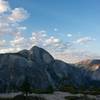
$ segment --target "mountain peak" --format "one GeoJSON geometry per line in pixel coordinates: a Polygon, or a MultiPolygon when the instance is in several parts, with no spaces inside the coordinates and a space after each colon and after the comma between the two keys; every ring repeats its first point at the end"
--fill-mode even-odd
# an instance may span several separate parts
{"type": "Polygon", "coordinates": [[[50,52],[48,52],[42,48],[38,47],[39,46],[35,46],[30,49],[31,59],[34,60],[39,63],[47,63],[48,64],[52,62],[53,60],[54,62],[54,58],[48,53],[50,52]]]}
{"type": "Polygon", "coordinates": [[[40,49],[40,47],[36,46],[34,46],[29,50],[40,49]]]}
{"type": "Polygon", "coordinates": [[[27,76],[29,80],[28,80],[32,88],[45,89],[51,86],[55,89],[59,89],[59,85],[60,86],[63,84],[78,86],[84,86],[88,83],[91,88],[91,84],[97,85],[96,84],[100,84],[100,69],[98,65],[89,65],[92,64],[100,64],[100,60],[97,59],[93,60],[89,60],[81,62],[81,63],[88,64],[84,66],[81,66],[86,68],[86,70],[83,70],[83,68],[79,68],[80,66],[72,64],[68,64],[62,61],[58,60],[56,60],[45,50],[44,49],[37,46],[35,46],[30,49],[31,50],[23,50],[17,53],[11,53],[0,55],[0,92],[12,91],[11,90],[12,86],[12,82],[16,87],[20,88],[21,85],[24,81],[26,76],[27,76]],[[93,80],[95,80],[99,81],[95,84],[93,83],[96,81],[93,80]],[[89,83],[90,81],[91,80],[92,83],[89,83]],[[91,70],[88,70],[89,69],[91,70]]]}

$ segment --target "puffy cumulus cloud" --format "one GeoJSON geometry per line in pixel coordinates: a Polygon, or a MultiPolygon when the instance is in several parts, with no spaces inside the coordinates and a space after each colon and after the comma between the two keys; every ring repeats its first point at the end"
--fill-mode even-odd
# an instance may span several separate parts
{"type": "Polygon", "coordinates": [[[12,35],[16,35],[16,33],[21,32],[26,29],[24,26],[21,26],[17,23],[11,23],[6,17],[0,16],[0,35],[10,34],[10,35],[14,34],[12,35]]]}
{"type": "MultiPolygon", "coordinates": [[[[49,36],[45,33],[43,32],[33,32],[32,35],[32,37],[30,37],[30,42],[31,46],[37,45],[38,46],[46,49],[47,50],[52,50],[52,48],[55,48],[60,44],[60,40],[59,39],[54,37],[55,36],[49,36]]],[[[53,50],[54,50],[55,49],[53,49],[53,50]]]]}
{"type": "Polygon", "coordinates": [[[46,40],[45,41],[45,45],[44,43],[45,47],[47,45],[51,45],[55,44],[55,46],[58,46],[60,42],[60,40],[52,36],[46,40]]]}
{"type": "MultiPolygon", "coordinates": [[[[34,45],[32,46],[36,45],[45,49],[49,51],[56,59],[60,59],[64,61],[73,63],[76,62],[86,59],[97,58],[97,55],[95,54],[93,54],[87,51],[83,48],[79,49],[80,48],[75,47],[75,43],[72,42],[74,41],[70,42],[66,42],[60,41],[62,40],[56,37],[47,35],[45,32],[33,32],[32,35],[31,39],[30,37],[31,44],[30,46],[34,45]]],[[[84,38],[88,41],[87,42],[94,40],[95,39],[89,38],[84,38]]],[[[79,42],[77,43],[79,44],[81,42],[83,42],[81,41],[79,42]]],[[[86,43],[85,41],[84,45],[86,43]]]]}
{"type": "Polygon", "coordinates": [[[14,34],[17,30],[18,32],[17,28],[18,26],[14,24],[16,23],[11,23],[7,18],[6,16],[1,15],[0,18],[0,35],[9,34],[14,34]]]}
{"type": "Polygon", "coordinates": [[[70,34],[67,34],[67,37],[72,37],[72,34],[68,33],[70,34]]]}
{"type": "Polygon", "coordinates": [[[10,46],[11,47],[17,50],[18,51],[24,49],[28,49],[29,47],[29,40],[24,37],[19,34],[21,33],[17,34],[15,38],[12,40],[11,40],[9,44],[10,46]]]}
{"type": "Polygon", "coordinates": [[[50,51],[50,52],[55,50],[56,51],[63,51],[66,49],[64,48],[69,48],[70,46],[68,42],[65,43],[58,38],[56,37],[47,35],[46,33],[41,31],[42,32],[34,32],[32,33],[32,37],[30,37],[30,42],[29,42],[31,45],[32,46],[36,45],[40,47],[42,47],[49,51],[50,51]]]}
{"type": "Polygon", "coordinates": [[[30,38],[30,42],[32,45],[32,46],[36,45],[41,46],[43,46],[44,42],[44,41],[47,37],[47,34],[46,36],[45,31],[40,31],[42,32],[33,32],[31,37],[30,38]]]}
{"type": "Polygon", "coordinates": [[[11,48],[4,48],[0,49],[0,53],[7,53],[11,52],[11,53],[20,51],[22,49],[17,47],[15,48],[9,47],[11,48]]]}
{"type": "Polygon", "coordinates": [[[45,49],[49,51],[56,59],[60,59],[67,62],[71,62],[71,63],[80,61],[87,58],[88,59],[92,57],[94,57],[94,55],[89,53],[82,49],[83,50],[78,50],[77,48],[73,48],[73,45],[75,45],[70,42],[66,42],[66,43],[62,41],[58,38],[53,36],[48,36],[47,34],[39,32],[33,32],[32,35],[32,37],[30,37],[30,42],[31,40],[30,48],[33,44],[33,46],[36,45],[45,49]]]}
{"type": "MultiPolygon", "coordinates": [[[[7,40],[7,41],[4,39],[0,40],[0,53],[11,52],[15,52],[19,51],[23,49],[30,49],[31,47],[36,45],[45,49],[49,51],[55,58],[70,62],[74,61],[73,62],[83,59],[86,57],[88,58],[91,57],[92,54],[88,53],[78,50],[77,51],[78,48],[73,48],[73,47],[76,43],[79,44],[84,44],[90,41],[96,40],[90,37],[86,37],[80,38],[73,42],[74,41],[69,42],[65,40],[61,40],[61,39],[54,36],[48,35],[45,30],[43,30],[39,32],[33,32],[31,37],[25,37],[22,35],[23,31],[24,30],[28,28],[24,26],[19,25],[21,24],[20,22],[26,19],[29,15],[25,9],[23,8],[17,8],[11,9],[7,0],[0,0],[0,38],[2,35],[9,34],[14,38],[11,40],[7,40]],[[76,49],[76,51],[74,50],[76,49]]],[[[67,37],[72,37],[72,34],[67,34],[67,37]]],[[[57,27],[56,29],[55,27],[54,31],[58,31],[57,27]]]]}
{"type": "Polygon", "coordinates": [[[24,37],[18,37],[16,36],[14,40],[10,41],[12,46],[16,46],[14,47],[19,46],[23,45],[24,41],[24,37]]]}
{"type": "MultiPolygon", "coordinates": [[[[27,49],[31,48],[31,47],[36,45],[45,49],[51,52],[56,51],[63,51],[68,48],[70,47],[69,43],[65,42],[67,43],[65,43],[58,38],[53,36],[49,36],[45,31],[41,31],[39,32],[33,32],[31,37],[26,38],[22,36],[21,37],[21,33],[16,33],[16,36],[13,40],[9,41],[9,47],[16,48],[21,48],[19,49],[15,49],[18,50],[27,49]]],[[[12,51],[11,48],[10,51],[12,51]]]]}
{"type": "MultiPolygon", "coordinates": [[[[18,33],[17,33],[16,37],[12,40],[8,42],[8,44],[9,48],[5,47],[0,48],[0,53],[11,52],[15,52],[19,51],[23,49],[30,49],[31,47],[36,45],[45,49],[49,51],[56,59],[60,59],[67,62],[71,62],[71,63],[80,61],[84,59],[97,58],[96,54],[91,54],[91,53],[86,51],[85,49],[81,49],[73,47],[74,43],[73,46],[70,42],[66,42],[66,43],[62,41],[58,38],[54,36],[51,36],[46,33],[46,31],[42,31],[38,32],[33,32],[31,37],[28,37],[26,38],[20,35],[22,34],[18,33]]],[[[0,45],[4,46],[2,45],[4,45],[6,41],[5,40],[1,40],[3,41],[0,41],[0,45]]]]}
{"type": "Polygon", "coordinates": [[[0,47],[5,45],[6,44],[6,40],[0,40],[0,47]]]}
{"type": "Polygon", "coordinates": [[[80,44],[85,44],[91,41],[94,41],[95,39],[91,37],[83,37],[78,39],[74,42],[80,44]]]}
{"type": "Polygon", "coordinates": [[[16,22],[16,21],[20,21],[25,20],[28,16],[28,12],[23,8],[16,8],[11,11],[12,12],[10,16],[9,15],[9,20],[16,22]]]}
{"type": "Polygon", "coordinates": [[[21,50],[26,48],[27,49],[28,48],[27,44],[29,43],[25,40],[28,40],[24,38],[24,37],[19,34],[18,33],[14,39],[7,42],[4,40],[0,41],[0,44],[1,48],[0,49],[0,53],[6,53],[13,52],[17,52],[21,50]],[[6,45],[8,46],[5,46],[6,45]]]}
{"type": "Polygon", "coordinates": [[[54,30],[56,33],[59,29],[58,28],[54,28],[54,30]]]}
{"type": "Polygon", "coordinates": [[[0,0],[0,13],[3,13],[9,10],[10,8],[8,2],[4,0],[0,0]]]}
{"type": "Polygon", "coordinates": [[[19,8],[11,9],[11,7],[9,5],[8,1],[2,0],[0,0],[0,12],[3,12],[1,13],[0,14],[0,35],[8,34],[12,34],[10,35],[15,34],[16,36],[16,33],[20,32],[26,29],[26,27],[25,26],[21,26],[20,22],[24,20],[28,17],[28,12],[23,8],[19,8]]]}

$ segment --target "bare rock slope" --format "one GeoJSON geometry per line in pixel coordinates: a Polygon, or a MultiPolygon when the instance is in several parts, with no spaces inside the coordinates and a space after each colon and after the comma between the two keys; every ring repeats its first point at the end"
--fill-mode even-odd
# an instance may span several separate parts
{"type": "MultiPolygon", "coordinates": [[[[10,53],[0,54],[0,92],[9,92],[13,89],[11,88],[19,88],[23,83],[26,77],[27,77],[29,83],[32,88],[41,89],[45,89],[49,87],[50,86],[52,86],[53,89],[60,89],[58,88],[62,85],[73,85],[76,87],[85,86],[90,84],[90,81],[96,80],[99,81],[100,79],[100,68],[94,71],[85,69],[82,67],[78,67],[79,65],[69,64],[59,60],[54,59],[48,52],[43,49],[36,46],[35,46],[28,50],[23,50],[17,53],[10,53]]],[[[81,65],[83,64],[79,64],[81,65]]]]}

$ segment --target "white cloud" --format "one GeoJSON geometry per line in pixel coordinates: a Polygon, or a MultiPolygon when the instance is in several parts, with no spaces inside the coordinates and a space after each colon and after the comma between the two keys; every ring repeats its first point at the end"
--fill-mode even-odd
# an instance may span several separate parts
{"type": "Polygon", "coordinates": [[[21,48],[17,48],[19,47],[15,48],[9,47],[11,48],[4,48],[0,49],[0,53],[10,53],[8,52],[12,53],[17,52],[21,50],[21,48]]]}
{"type": "MultiPolygon", "coordinates": [[[[41,31],[39,32],[33,32],[31,37],[27,38],[24,38],[23,35],[22,37],[20,33],[16,33],[16,36],[13,40],[9,41],[8,46],[9,44],[10,49],[6,48],[9,50],[6,52],[10,52],[8,51],[13,52],[11,51],[17,52],[13,50],[18,50],[27,49],[31,48],[31,47],[36,45],[45,49],[51,52],[53,51],[64,50],[62,49],[67,48],[67,44],[66,46],[60,39],[53,36],[50,36],[45,33],[45,31],[41,31]],[[17,49],[18,48],[20,49],[17,49]]],[[[2,49],[5,51],[6,51],[4,48],[2,49]]]]}
{"type": "Polygon", "coordinates": [[[6,44],[6,40],[0,40],[0,47],[5,45],[6,44]]]}
{"type": "Polygon", "coordinates": [[[95,39],[91,37],[83,37],[78,39],[74,42],[80,44],[85,44],[91,41],[94,41],[95,39]]]}
{"type": "MultiPolygon", "coordinates": [[[[90,52],[86,52],[86,51],[82,49],[81,51],[81,49],[73,48],[73,45],[71,48],[71,43],[69,42],[63,43],[63,41],[62,41],[58,38],[53,36],[49,36],[45,31],[42,31],[38,32],[33,32],[31,37],[26,38],[20,35],[22,34],[18,33],[17,33],[16,37],[12,40],[9,43],[9,48],[5,48],[7,47],[0,49],[1,54],[2,53],[9,52],[15,52],[19,51],[23,49],[30,49],[31,47],[36,45],[45,49],[49,51],[56,59],[60,59],[67,62],[77,62],[81,60],[86,59],[93,58],[93,57],[97,58],[96,55],[97,54],[91,54],[90,52]]],[[[4,45],[5,43],[5,42],[3,39],[1,42],[1,45],[4,45]]]]}
{"type": "Polygon", "coordinates": [[[26,44],[27,43],[25,38],[21,35],[23,31],[23,30],[28,29],[24,26],[21,26],[20,22],[24,20],[28,17],[28,15],[27,11],[23,8],[17,8],[11,9],[11,8],[7,0],[0,0],[0,36],[2,40],[0,40],[0,51],[1,53],[10,52],[15,52],[21,50],[25,48],[26,44]],[[9,34],[11,38],[15,38],[12,40],[7,40],[6,42],[6,39],[1,37],[5,37],[6,33],[8,37],[9,34]]]}
{"type": "Polygon", "coordinates": [[[39,32],[34,32],[32,33],[32,37],[30,37],[30,43],[34,46],[35,45],[46,48],[47,49],[48,48],[55,47],[59,46],[59,45],[61,41],[57,38],[56,38],[53,36],[49,36],[45,33],[41,31],[39,32]]]}
{"type": "Polygon", "coordinates": [[[11,40],[9,44],[10,46],[11,47],[17,50],[28,49],[29,47],[29,40],[28,39],[23,37],[23,35],[22,37],[20,33],[18,34],[17,34],[15,38],[12,40],[11,40]],[[20,49],[17,49],[18,48],[20,49]]]}
{"type": "Polygon", "coordinates": [[[92,59],[100,59],[100,55],[93,53],[92,53],[88,51],[75,48],[73,50],[71,49],[68,50],[67,48],[64,52],[58,52],[54,51],[56,52],[51,52],[52,55],[57,59],[59,59],[69,63],[76,63],[83,60],[92,59]]]}
{"type": "MultiPolygon", "coordinates": [[[[30,49],[31,47],[36,45],[45,49],[49,51],[55,58],[70,62],[71,61],[77,61],[85,58],[86,56],[87,58],[91,57],[92,54],[78,50],[78,48],[73,48],[75,45],[76,44],[84,44],[90,41],[96,40],[90,37],[84,37],[80,38],[73,42],[74,41],[69,42],[66,40],[62,40],[59,38],[52,35],[52,36],[47,34],[45,30],[43,30],[39,32],[33,32],[31,37],[24,37],[22,33],[24,32],[22,31],[28,28],[24,26],[19,25],[21,24],[20,22],[26,19],[29,15],[27,11],[23,8],[19,8],[11,9],[11,7],[9,5],[7,0],[0,0],[0,38],[3,35],[9,34],[13,39],[5,41],[7,40],[4,39],[0,40],[0,53],[11,52],[16,52],[23,49],[30,49]],[[76,51],[74,50],[76,49],[76,51]]],[[[72,34],[67,34],[67,37],[72,37],[72,34]]],[[[54,28],[54,31],[58,31],[58,29],[56,28],[54,28]]]]}
{"type": "Polygon", "coordinates": [[[0,13],[3,13],[10,9],[8,2],[4,0],[0,0],[0,13]]]}
{"type": "Polygon", "coordinates": [[[72,34],[68,33],[70,34],[67,34],[67,37],[72,37],[72,34]]]}
{"type": "Polygon", "coordinates": [[[0,35],[8,34],[13,35],[11,34],[16,35],[16,33],[20,32],[20,33],[24,30],[27,28],[25,26],[21,26],[19,22],[25,20],[28,16],[28,12],[23,8],[19,8],[11,9],[11,7],[9,5],[8,1],[4,0],[0,0],[0,14],[1,12],[0,17],[0,35]]]}
{"type": "Polygon", "coordinates": [[[58,30],[58,28],[54,28],[54,31],[57,32],[58,30]]]}
{"type": "Polygon", "coordinates": [[[18,32],[22,31],[26,29],[24,26],[20,26],[20,24],[16,22],[14,22],[12,23],[8,18],[8,16],[6,16],[0,15],[0,35],[9,34],[16,34],[18,32]]]}
{"type": "Polygon", "coordinates": [[[24,37],[18,37],[16,36],[14,40],[11,41],[11,45],[14,46],[18,46],[22,45],[24,41],[24,37]]]}
{"type": "Polygon", "coordinates": [[[26,30],[28,28],[24,26],[22,27],[23,26],[19,27],[16,29],[21,30],[26,30]]]}
{"type": "Polygon", "coordinates": [[[28,15],[27,11],[23,8],[16,8],[12,10],[12,13],[9,17],[10,20],[16,22],[16,21],[20,21],[25,20],[28,16],[28,15]]]}
{"type": "Polygon", "coordinates": [[[55,45],[59,44],[60,40],[52,36],[44,41],[45,43],[45,45],[55,45]]]}

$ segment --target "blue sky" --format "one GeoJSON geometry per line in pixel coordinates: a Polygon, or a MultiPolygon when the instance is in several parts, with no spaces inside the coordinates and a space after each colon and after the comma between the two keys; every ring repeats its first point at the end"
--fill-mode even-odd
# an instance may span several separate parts
{"type": "MultiPolygon", "coordinates": [[[[82,58],[90,57],[98,58],[100,48],[99,44],[100,40],[99,41],[100,35],[100,19],[99,21],[100,15],[100,0],[5,0],[0,0],[1,4],[1,8],[0,15],[1,19],[0,20],[4,20],[6,19],[7,21],[5,24],[8,24],[11,29],[8,28],[8,31],[11,30],[10,32],[7,32],[2,29],[0,33],[1,40],[0,45],[1,43],[1,52],[11,51],[15,51],[23,49],[24,48],[30,48],[33,44],[44,48],[48,50],[48,51],[52,51],[51,53],[55,56],[54,48],[58,53],[59,55],[57,57],[65,60],[66,56],[64,57],[61,56],[62,54],[71,56],[71,60],[74,55],[76,59],[76,56],[79,60],[80,59],[82,55],[82,58]],[[21,46],[26,39],[28,43],[27,45],[24,44],[23,48],[21,48],[21,46]],[[37,40],[38,36],[46,42],[44,42],[41,40],[37,40]],[[42,36],[44,35],[48,36],[45,38],[42,36]],[[36,38],[37,42],[33,39],[36,38]],[[8,41],[10,43],[7,45],[8,41]],[[58,46],[58,49],[57,48],[56,46],[58,46]],[[60,45],[61,48],[59,48],[60,45]],[[4,18],[5,15],[5,19],[4,18]],[[7,19],[8,16],[8,20],[7,19]]],[[[6,25],[1,24],[5,22],[0,22],[1,26],[5,26],[6,25]]]]}

